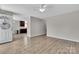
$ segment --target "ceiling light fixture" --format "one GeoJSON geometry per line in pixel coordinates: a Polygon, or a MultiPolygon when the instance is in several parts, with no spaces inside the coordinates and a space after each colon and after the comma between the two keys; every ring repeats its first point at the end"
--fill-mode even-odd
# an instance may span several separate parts
{"type": "Polygon", "coordinates": [[[40,12],[44,12],[46,10],[44,8],[40,8],[40,12]]]}
{"type": "Polygon", "coordinates": [[[42,4],[40,7],[39,11],[42,12],[44,12],[46,9],[47,5],[46,4],[42,4]]]}

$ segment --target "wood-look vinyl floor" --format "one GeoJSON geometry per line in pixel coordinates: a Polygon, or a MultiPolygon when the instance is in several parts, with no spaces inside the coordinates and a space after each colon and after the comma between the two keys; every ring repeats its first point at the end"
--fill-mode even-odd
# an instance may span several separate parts
{"type": "Polygon", "coordinates": [[[0,54],[78,54],[79,52],[79,43],[78,42],[74,42],[61,39],[54,38],[48,37],[44,35],[31,38],[27,38],[27,36],[23,34],[24,35],[16,35],[16,37],[13,37],[13,41],[8,43],[2,44],[0,44],[0,54]]]}

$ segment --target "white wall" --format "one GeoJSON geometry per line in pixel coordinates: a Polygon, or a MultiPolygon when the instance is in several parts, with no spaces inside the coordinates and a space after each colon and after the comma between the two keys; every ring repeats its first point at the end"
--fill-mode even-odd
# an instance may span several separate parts
{"type": "Polygon", "coordinates": [[[28,17],[27,22],[27,36],[30,37],[31,37],[31,22],[30,17],[28,17]]]}
{"type": "Polygon", "coordinates": [[[75,12],[69,13],[61,15],[55,16],[50,17],[46,18],[47,22],[47,36],[59,38],[68,40],[75,41],[79,42],[79,11],[77,11],[75,12]]]}
{"type": "Polygon", "coordinates": [[[42,19],[34,17],[30,17],[31,23],[30,27],[31,25],[31,37],[37,36],[40,35],[46,34],[46,30],[45,21],[42,19]]]}

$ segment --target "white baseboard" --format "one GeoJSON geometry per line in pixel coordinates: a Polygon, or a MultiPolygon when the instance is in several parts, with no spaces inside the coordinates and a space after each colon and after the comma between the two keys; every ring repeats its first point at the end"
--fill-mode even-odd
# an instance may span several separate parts
{"type": "Polygon", "coordinates": [[[40,34],[31,36],[29,37],[34,37],[42,35],[46,35],[45,34],[46,33],[40,34]]]}
{"type": "Polygon", "coordinates": [[[79,42],[79,40],[76,40],[74,39],[75,40],[67,38],[63,37],[56,36],[52,35],[47,35],[48,37],[52,37],[61,39],[71,41],[75,42],[79,42]]]}

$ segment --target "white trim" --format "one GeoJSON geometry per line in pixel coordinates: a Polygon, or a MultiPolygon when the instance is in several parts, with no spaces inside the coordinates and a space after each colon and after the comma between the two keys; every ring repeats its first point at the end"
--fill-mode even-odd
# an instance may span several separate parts
{"type": "Polygon", "coordinates": [[[75,40],[63,37],[56,36],[52,35],[47,35],[48,37],[52,37],[61,39],[71,41],[75,42],[79,42],[79,40],[75,40]]]}

